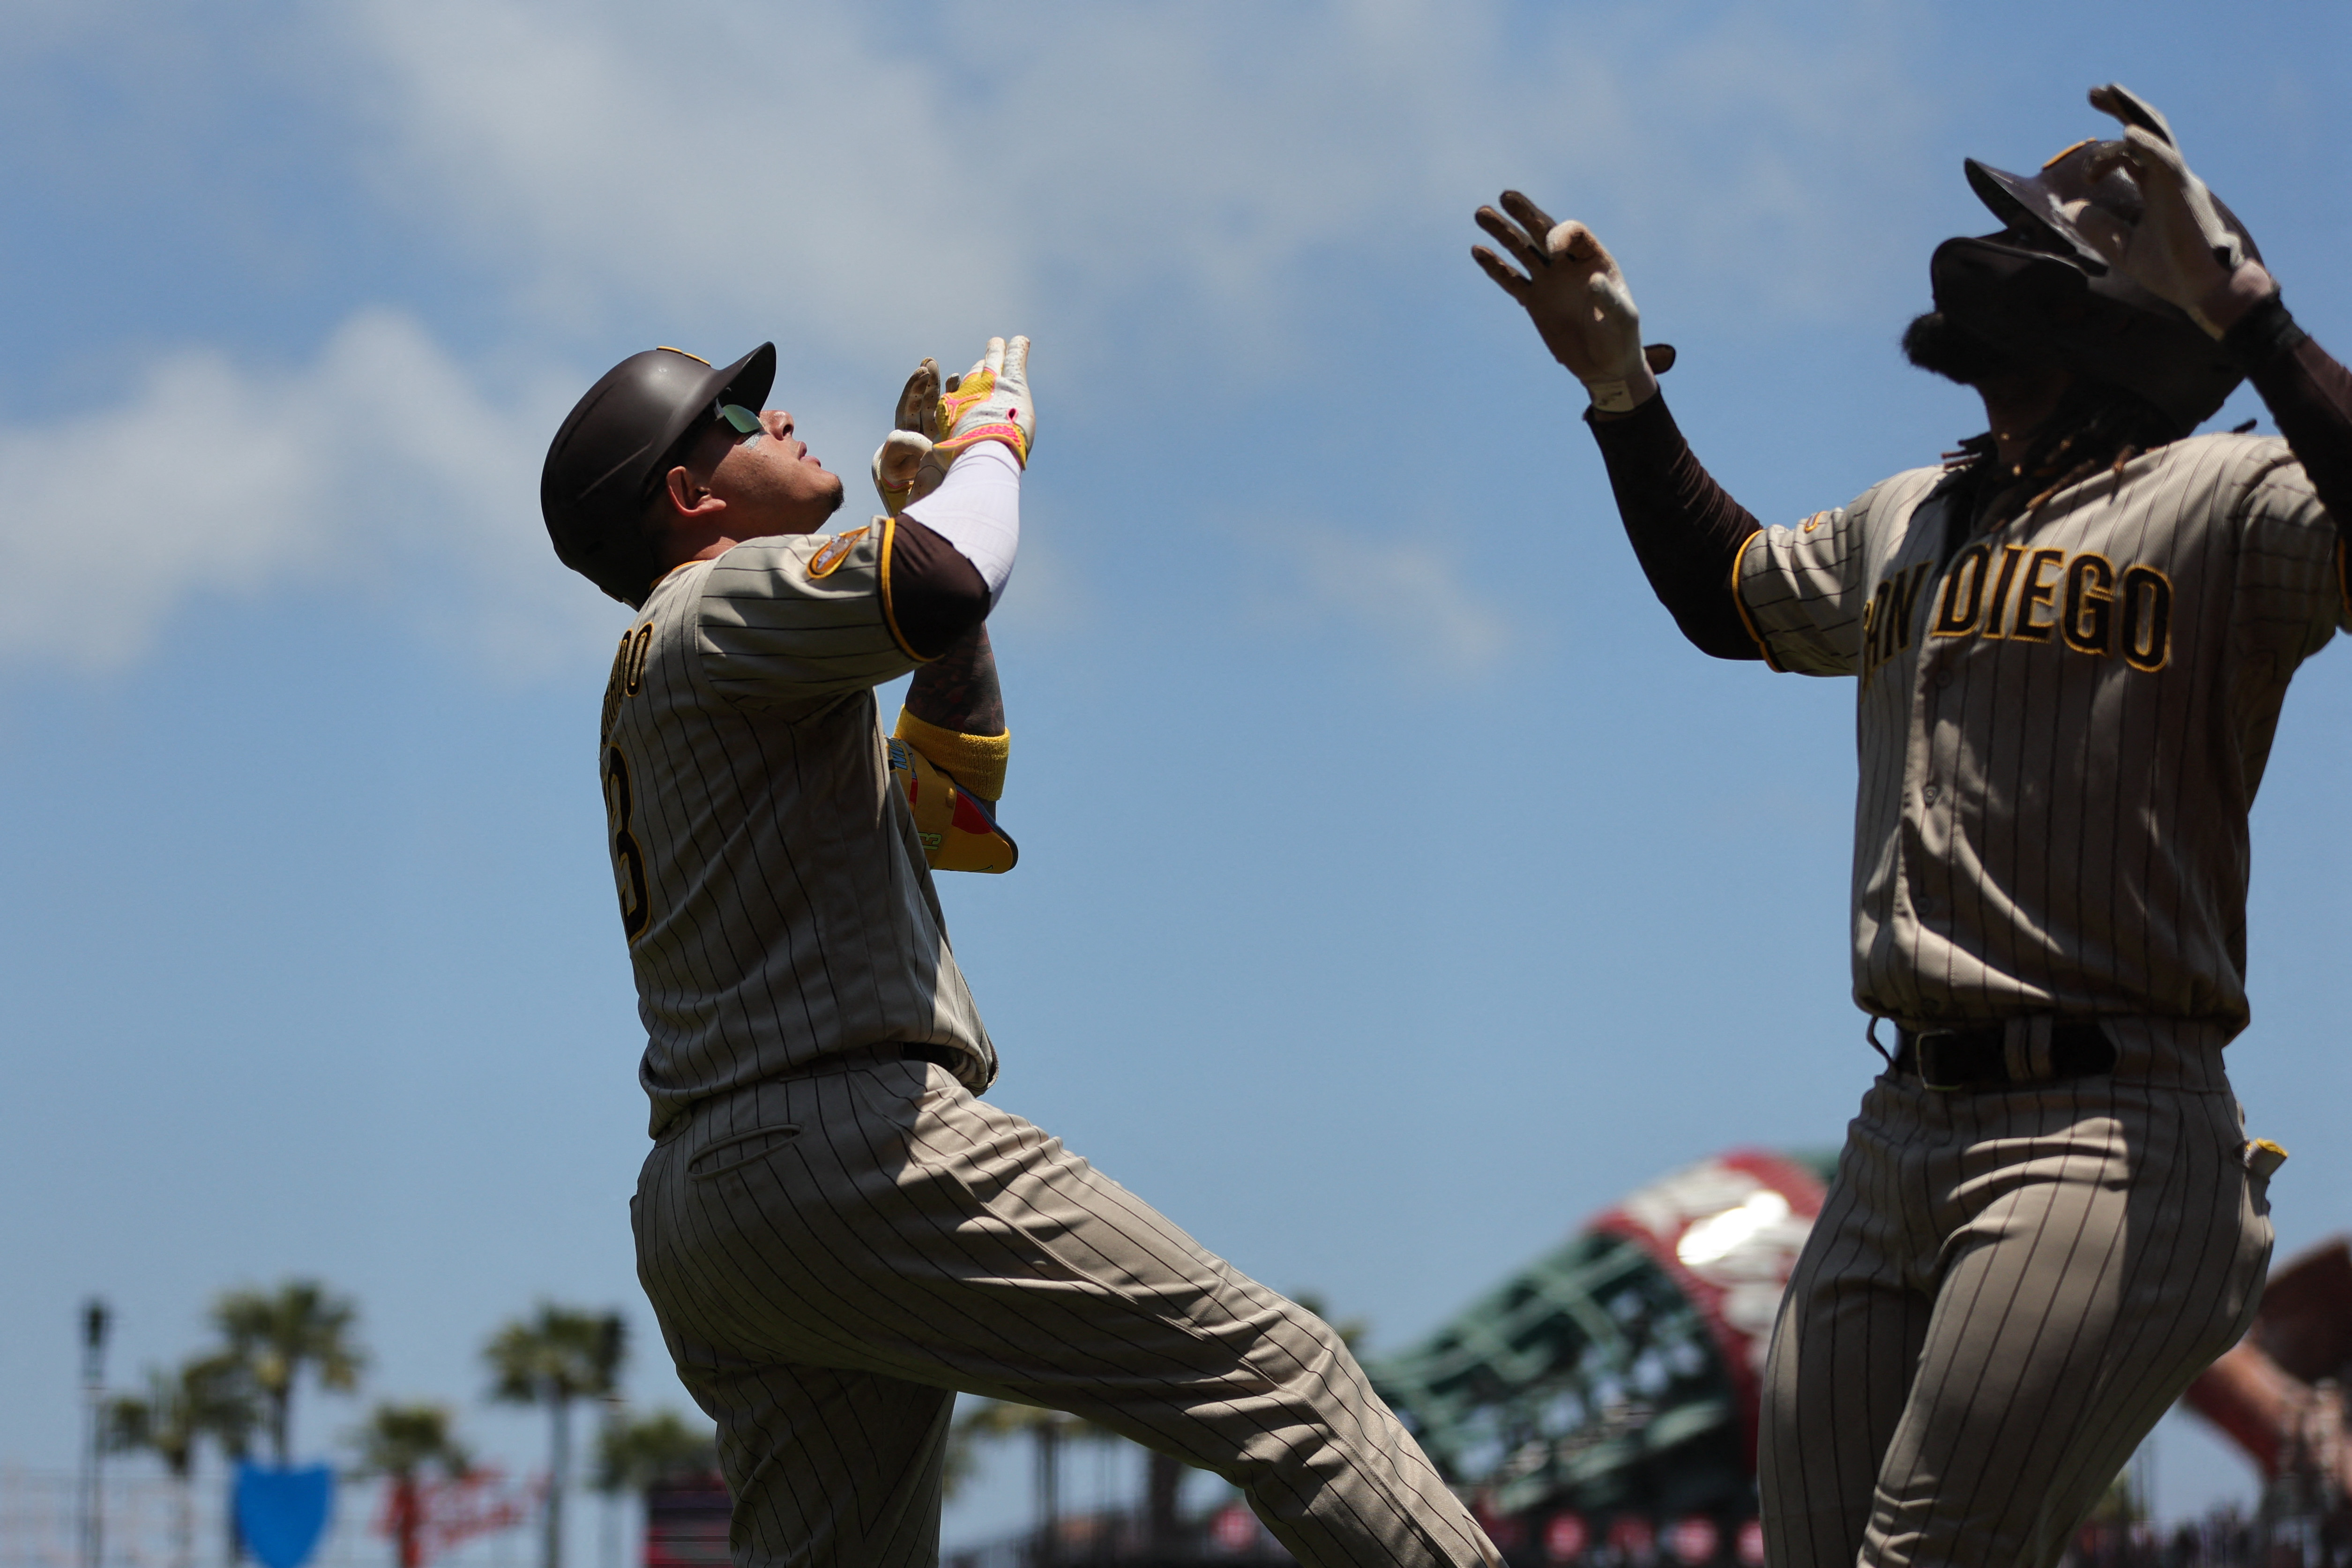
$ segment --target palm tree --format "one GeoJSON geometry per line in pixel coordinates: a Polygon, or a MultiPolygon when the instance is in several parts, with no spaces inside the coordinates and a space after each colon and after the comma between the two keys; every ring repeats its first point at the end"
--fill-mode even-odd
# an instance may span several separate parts
{"type": "Polygon", "coordinates": [[[103,1413],[100,1441],[109,1451],[149,1450],[162,1459],[175,1485],[173,1560],[176,1568],[189,1568],[194,1557],[192,1475],[199,1438],[211,1436],[232,1461],[245,1457],[257,1415],[252,1391],[236,1365],[220,1356],[190,1360],[173,1373],[152,1366],[146,1373],[147,1393],[142,1396],[124,1395],[110,1401],[103,1413]]]}
{"type": "Polygon", "coordinates": [[[346,1392],[355,1387],[366,1356],[352,1337],[358,1309],[351,1300],[333,1296],[317,1280],[296,1279],[284,1282],[273,1292],[244,1289],[226,1292],[216,1300],[212,1316],[227,1342],[226,1354],[239,1364],[265,1403],[273,1455],[281,1468],[290,1462],[292,1398],[301,1371],[310,1366],[320,1388],[346,1392]]]}
{"type": "Polygon", "coordinates": [[[551,1418],[551,1445],[542,1568],[562,1568],[562,1512],[564,1489],[571,1465],[570,1412],[573,1400],[612,1394],[625,1354],[625,1323],[618,1313],[593,1313],[541,1302],[532,1317],[510,1321],[495,1334],[483,1352],[493,1376],[491,1398],[504,1403],[547,1405],[551,1418]]]}
{"type": "Polygon", "coordinates": [[[607,1494],[642,1492],[660,1482],[678,1476],[705,1474],[717,1469],[716,1431],[708,1421],[691,1422],[667,1408],[635,1419],[622,1415],[606,1424],[599,1436],[594,1489],[607,1494]]]}
{"type": "Polygon", "coordinates": [[[598,1432],[596,1458],[592,1487],[604,1497],[604,1541],[600,1561],[608,1568],[620,1563],[617,1503],[625,1494],[644,1500],[655,1486],[677,1477],[708,1475],[718,1470],[716,1429],[707,1421],[692,1422],[667,1409],[633,1419],[617,1397],[606,1400],[606,1414],[598,1432]]]}
{"type": "Polygon", "coordinates": [[[427,1468],[437,1469],[445,1479],[457,1479],[471,1472],[471,1454],[454,1436],[449,1410],[438,1405],[379,1403],[355,1436],[360,1456],[359,1475],[384,1477],[393,1488],[387,1512],[396,1543],[398,1568],[423,1568],[425,1512],[421,1479],[427,1468]]]}
{"type": "Polygon", "coordinates": [[[948,1466],[951,1479],[958,1479],[968,1463],[969,1445],[977,1438],[1028,1434],[1033,1440],[1033,1489],[1037,1520],[1030,1563],[1049,1564],[1056,1558],[1058,1545],[1060,1449],[1066,1442],[1120,1440],[1120,1434],[1069,1413],[1004,1402],[985,1400],[956,1418],[951,1432],[948,1466]]]}
{"type": "MultiPolygon", "coordinates": [[[[233,1352],[226,1350],[194,1358],[184,1365],[183,1375],[204,1393],[199,1403],[205,1415],[204,1430],[215,1441],[231,1470],[251,1458],[254,1436],[262,1421],[259,1394],[245,1362],[233,1352]]],[[[241,1563],[246,1554],[241,1530],[234,1507],[223,1510],[226,1552],[224,1562],[233,1565],[241,1563]]]]}

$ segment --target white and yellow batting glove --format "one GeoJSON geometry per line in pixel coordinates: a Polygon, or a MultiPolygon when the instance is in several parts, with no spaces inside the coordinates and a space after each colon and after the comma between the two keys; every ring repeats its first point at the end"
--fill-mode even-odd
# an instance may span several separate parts
{"type": "Polygon", "coordinates": [[[982,441],[998,441],[1008,447],[1024,468],[1034,438],[1035,419],[1026,378],[1026,363],[1031,342],[1023,335],[1009,340],[991,337],[982,360],[961,377],[950,379],[939,403],[933,425],[947,434],[936,439],[936,449],[951,457],[982,441]]]}

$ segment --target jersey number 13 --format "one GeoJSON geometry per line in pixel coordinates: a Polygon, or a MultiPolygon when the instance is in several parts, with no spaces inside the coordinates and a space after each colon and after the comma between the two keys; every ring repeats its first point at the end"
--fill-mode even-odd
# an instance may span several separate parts
{"type": "Polygon", "coordinates": [[[617,746],[608,746],[604,767],[604,787],[620,907],[625,935],[633,942],[646,927],[650,916],[643,850],[631,830],[633,802],[625,757],[617,746]]]}

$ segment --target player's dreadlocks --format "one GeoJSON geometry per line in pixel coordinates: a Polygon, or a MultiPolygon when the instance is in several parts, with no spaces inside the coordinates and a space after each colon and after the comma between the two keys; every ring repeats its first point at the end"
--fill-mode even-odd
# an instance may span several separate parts
{"type": "Polygon", "coordinates": [[[2165,415],[2132,394],[2096,384],[2083,384],[2071,390],[2017,468],[2018,488],[2030,481],[2041,486],[2021,507],[2025,516],[2035,516],[2058,491],[2090,477],[2104,467],[2117,476],[2135,455],[2176,439],[2177,428],[2165,415]]]}
{"type": "Polygon", "coordinates": [[[1978,500],[1973,513],[1948,543],[1947,559],[1967,534],[1987,530],[2018,515],[2034,517],[2059,492],[2104,470],[2119,476],[2131,458],[2178,438],[2179,431],[2170,417],[2129,392],[2093,383],[2079,383],[2068,390],[2023,458],[2011,469],[2000,467],[1994,437],[1988,432],[1964,441],[1944,458],[1957,483],[1971,487],[1978,500]]]}

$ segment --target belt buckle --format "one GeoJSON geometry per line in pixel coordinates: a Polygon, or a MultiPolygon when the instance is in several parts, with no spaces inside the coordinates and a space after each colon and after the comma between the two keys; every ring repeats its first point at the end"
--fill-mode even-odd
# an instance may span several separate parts
{"type": "Polygon", "coordinates": [[[1967,1089],[1973,1080],[1943,1078],[1940,1070],[1943,1044],[1956,1037],[1958,1031],[1939,1029],[1916,1032],[1912,1037],[1914,1063],[1923,1088],[1938,1093],[1956,1093],[1967,1089]]]}

